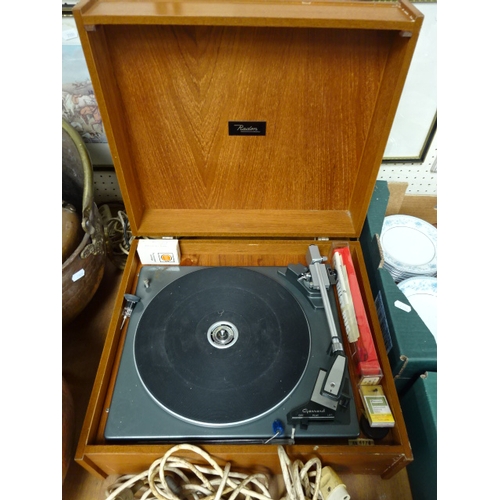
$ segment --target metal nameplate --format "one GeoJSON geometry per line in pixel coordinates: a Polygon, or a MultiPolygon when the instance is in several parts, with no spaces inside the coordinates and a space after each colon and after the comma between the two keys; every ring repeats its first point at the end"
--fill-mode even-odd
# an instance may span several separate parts
{"type": "Polygon", "coordinates": [[[266,136],[266,121],[228,121],[228,131],[230,136],[266,136]]]}

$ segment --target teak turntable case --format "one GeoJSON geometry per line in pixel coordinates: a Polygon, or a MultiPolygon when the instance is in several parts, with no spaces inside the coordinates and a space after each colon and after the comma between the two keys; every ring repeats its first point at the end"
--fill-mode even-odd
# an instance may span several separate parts
{"type": "MultiPolygon", "coordinates": [[[[379,325],[358,238],[361,232],[387,140],[424,16],[407,1],[368,2],[364,1],[293,2],[283,1],[140,1],[83,0],[73,9],[132,230],[137,237],[179,237],[182,265],[211,266],[284,266],[297,262],[304,263],[308,245],[317,245],[323,255],[330,255],[332,246],[348,244],[353,257],[384,374],[382,384],[397,423],[387,437],[371,446],[359,446],[338,438],[328,443],[287,445],[289,456],[305,458],[315,455],[341,472],[370,473],[390,477],[413,459],[379,325]]],[[[126,331],[120,329],[124,293],[134,293],[140,266],[135,239],[125,269],[78,446],[76,460],[91,473],[102,475],[141,472],[171,446],[160,444],[109,444],[104,437],[104,429],[126,331]]],[[[279,473],[279,462],[275,445],[200,444],[216,458],[231,461],[235,467],[255,469],[263,466],[279,473]]],[[[354,397],[359,416],[363,408],[356,390],[354,397]]]]}

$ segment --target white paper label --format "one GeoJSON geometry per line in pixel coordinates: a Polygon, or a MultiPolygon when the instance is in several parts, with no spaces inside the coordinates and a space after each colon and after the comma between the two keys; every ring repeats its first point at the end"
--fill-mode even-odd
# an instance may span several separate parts
{"type": "Polygon", "coordinates": [[[408,313],[413,309],[408,305],[398,300],[396,300],[394,304],[395,306],[396,307],[408,313]]]}
{"type": "Polygon", "coordinates": [[[63,40],[66,41],[78,38],[78,32],[74,29],[70,29],[63,31],[62,36],[63,40]]]}
{"type": "Polygon", "coordinates": [[[82,278],[85,274],[85,270],[83,268],[81,269],[72,275],[72,281],[75,282],[82,278]]]}

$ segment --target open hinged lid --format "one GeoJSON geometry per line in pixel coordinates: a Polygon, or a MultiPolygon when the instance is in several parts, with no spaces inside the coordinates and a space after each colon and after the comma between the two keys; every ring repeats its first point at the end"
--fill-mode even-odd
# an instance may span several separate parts
{"type": "Polygon", "coordinates": [[[359,237],[423,18],[408,1],[354,1],[305,2],[249,0],[191,1],[83,0],[73,9],[132,231],[136,236],[359,237]]]}

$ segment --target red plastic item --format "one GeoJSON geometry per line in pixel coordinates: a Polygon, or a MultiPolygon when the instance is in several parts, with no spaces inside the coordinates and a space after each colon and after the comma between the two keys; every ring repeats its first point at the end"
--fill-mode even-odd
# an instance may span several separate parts
{"type": "Polygon", "coordinates": [[[342,258],[348,277],[357,322],[360,335],[357,341],[351,344],[352,355],[356,364],[357,372],[360,378],[359,385],[375,385],[379,383],[383,375],[375,348],[371,329],[363,302],[359,285],[349,247],[333,248],[333,253],[338,252],[342,258]]]}

